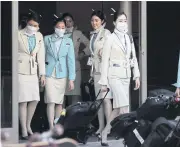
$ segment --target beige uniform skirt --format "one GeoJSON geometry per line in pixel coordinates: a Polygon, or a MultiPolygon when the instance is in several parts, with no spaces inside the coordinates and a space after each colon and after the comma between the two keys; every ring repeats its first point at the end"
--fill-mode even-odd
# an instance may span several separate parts
{"type": "MultiPolygon", "coordinates": [[[[100,73],[95,72],[94,75],[94,83],[95,93],[97,97],[97,93],[98,95],[100,88],[101,90],[101,85],[98,83],[100,79],[101,75],[100,73]]],[[[108,86],[110,89],[110,90],[106,96],[107,99],[112,99],[113,98],[111,88],[108,86]]],[[[101,99],[104,98],[104,97],[106,93],[107,92],[101,92],[97,98],[97,99],[101,99]]]]}
{"type": "Polygon", "coordinates": [[[129,107],[129,90],[130,82],[130,78],[125,79],[117,78],[109,78],[109,81],[108,79],[111,89],[112,89],[113,97],[113,108],[122,108],[129,107]]]}
{"type": "Polygon", "coordinates": [[[45,95],[44,99],[45,103],[52,103],[59,104],[63,104],[64,100],[64,96],[66,88],[67,78],[55,78],[55,72],[53,72],[52,77],[46,77],[45,93],[45,95]]]}
{"type": "Polygon", "coordinates": [[[36,75],[28,75],[18,74],[18,80],[19,96],[19,100],[18,102],[20,103],[25,102],[36,101],[40,101],[39,88],[39,83],[38,76],[36,75]]]}

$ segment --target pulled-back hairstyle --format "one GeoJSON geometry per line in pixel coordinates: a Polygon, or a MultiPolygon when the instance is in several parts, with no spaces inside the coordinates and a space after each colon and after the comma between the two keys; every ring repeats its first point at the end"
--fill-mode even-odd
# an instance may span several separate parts
{"type": "Polygon", "coordinates": [[[97,11],[93,11],[92,15],[91,13],[91,19],[94,15],[95,16],[99,17],[103,22],[104,20],[103,25],[106,21],[106,17],[104,13],[102,11],[98,10],[97,11]]]}
{"type": "Polygon", "coordinates": [[[125,12],[121,11],[119,12],[115,12],[114,15],[114,23],[116,21],[119,16],[124,15],[125,15],[127,19],[127,14],[126,16],[125,12]]]}
{"type": "Polygon", "coordinates": [[[34,11],[30,11],[32,12],[28,13],[27,18],[27,22],[31,20],[32,20],[38,23],[39,25],[42,18],[42,16],[36,12],[34,11]]]}
{"type": "Polygon", "coordinates": [[[54,22],[54,26],[58,25],[57,24],[57,23],[62,22],[64,22],[65,23],[65,27],[66,26],[66,22],[63,17],[62,15],[61,17],[55,18],[54,22]]]}
{"type": "Polygon", "coordinates": [[[65,17],[70,17],[74,22],[74,19],[72,15],[73,14],[71,14],[67,12],[65,13],[63,13],[62,16],[65,20],[65,17]]]}

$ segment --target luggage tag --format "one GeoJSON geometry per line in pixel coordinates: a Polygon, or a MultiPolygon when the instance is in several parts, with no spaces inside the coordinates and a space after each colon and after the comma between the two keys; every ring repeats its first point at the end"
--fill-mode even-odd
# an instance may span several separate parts
{"type": "Polygon", "coordinates": [[[65,116],[66,114],[66,109],[63,109],[61,112],[60,117],[56,118],[55,117],[54,124],[58,124],[57,123],[61,116],[65,116]]]}
{"type": "Polygon", "coordinates": [[[141,136],[137,130],[138,129],[134,129],[133,132],[134,134],[141,144],[145,143],[144,142],[144,140],[141,136]]]}
{"type": "Polygon", "coordinates": [[[92,66],[92,58],[90,56],[88,59],[87,65],[92,66]]]}

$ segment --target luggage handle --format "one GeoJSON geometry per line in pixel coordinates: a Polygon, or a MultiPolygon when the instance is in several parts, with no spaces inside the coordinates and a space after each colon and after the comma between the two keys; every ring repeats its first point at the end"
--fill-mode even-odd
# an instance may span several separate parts
{"type": "MultiPolygon", "coordinates": [[[[100,103],[98,107],[98,111],[100,107],[107,95],[110,90],[111,89],[107,88],[107,91],[104,97],[105,98],[102,98],[100,103]]],[[[91,105],[89,109],[90,110],[96,101],[96,100],[91,104],[91,105]]],[[[97,100],[97,98],[101,92],[101,89],[100,89],[96,97],[96,98],[97,100]]]]}
{"type": "Polygon", "coordinates": [[[180,119],[179,119],[176,125],[176,126],[169,134],[166,138],[165,141],[166,142],[173,136],[174,136],[178,139],[180,139],[180,136],[176,135],[175,132],[177,129],[180,123],[180,119]]]}

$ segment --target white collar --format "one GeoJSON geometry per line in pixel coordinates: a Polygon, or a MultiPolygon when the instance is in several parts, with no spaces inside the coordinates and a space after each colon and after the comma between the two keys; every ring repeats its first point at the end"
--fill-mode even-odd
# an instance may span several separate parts
{"type": "Polygon", "coordinates": [[[74,27],[70,27],[72,28],[66,28],[67,33],[72,33],[74,29],[74,27]]]}
{"type": "Polygon", "coordinates": [[[98,29],[97,29],[93,31],[90,32],[91,36],[92,34],[96,34],[99,33],[103,28],[104,30],[105,25],[100,26],[98,29]]]}
{"type": "Polygon", "coordinates": [[[122,36],[127,35],[127,33],[120,31],[119,30],[115,28],[114,31],[117,35],[122,36]]]}

